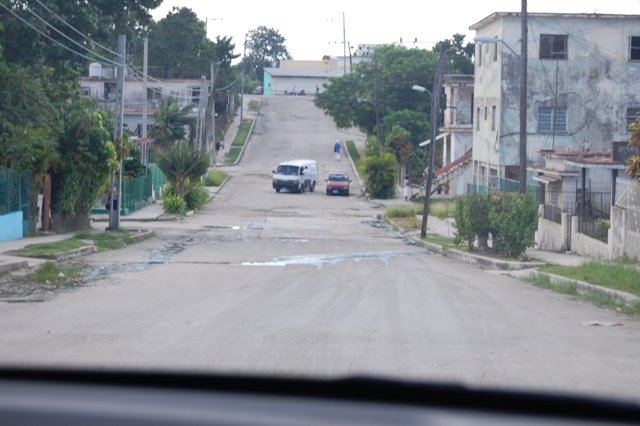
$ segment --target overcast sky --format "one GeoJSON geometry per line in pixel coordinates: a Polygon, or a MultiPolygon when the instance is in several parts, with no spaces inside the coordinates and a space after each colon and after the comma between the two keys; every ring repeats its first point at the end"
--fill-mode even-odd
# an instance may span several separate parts
{"type": "MultiPolygon", "coordinates": [[[[294,59],[309,60],[321,59],[323,55],[339,56],[343,54],[343,12],[346,34],[346,43],[354,48],[359,44],[380,44],[399,43],[401,39],[406,46],[417,46],[421,48],[431,48],[435,42],[448,38],[455,33],[467,34],[469,41],[473,36],[468,27],[494,12],[518,12],[521,6],[521,0],[475,0],[443,1],[439,2],[398,0],[381,3],[385,7],[375,5],[374,2],[326,0],[315,1],[245,0],[226,2],[207,0],[164,0],[163,5],[153,12],[154,20],[160,20],[175,6],[191,8],[208,26],[208,37],[213,40],[217,36],[231,36],[236,45],[236,53],[241,53],[245,33],[262,25],[278,30],[286,40],[285,45],[294,59]]],[[[600,13],[640,14],[640,0],[528,0],[528,12],[600,13]]]]}

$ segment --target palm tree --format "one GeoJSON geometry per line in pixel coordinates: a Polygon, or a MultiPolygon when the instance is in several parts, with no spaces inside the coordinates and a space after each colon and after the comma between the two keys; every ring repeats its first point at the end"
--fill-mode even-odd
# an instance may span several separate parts
{"type": "Polygon", "coordinates": [[[159,154],[160,159],[158,165],[166,177],[175,194],[183,198],[197,186],[200,182],[201,177],[207,173],[210,160],[210,153],[204,153],[193,147],[186,141],[182,140],[175,143],[162,150],[159,154]]]}
{"type": "Polygon", "coordinates": [[[176,141],[184,139],[186,135],[191,139],[196,121],[194,117],[189,116],[191,106],[187,106],[181,109],[178,104],[175,98],[169,98],[163,102],[154,114],[154,124],[150,131],[149,136],[155,140],[154,145],[160,149],[166,148],[176,141]],[[186,130],[187,125],[190,130],[188,136],[186,130]]]}

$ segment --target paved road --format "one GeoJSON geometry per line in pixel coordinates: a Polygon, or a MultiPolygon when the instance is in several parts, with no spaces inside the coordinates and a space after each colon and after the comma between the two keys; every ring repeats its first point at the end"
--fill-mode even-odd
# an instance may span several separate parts
{"type": "Polygon", "coordinates": [[[423,380],[458,381],[469,385],[574,391],[639,398],[640,392],[640,324],[621,315],[525,283],[435,255],[407,243],[376,218],[384,211],[360,196],[357,181],[351,197],[328,197],[321,191],[310,194],[275,193],[270,184],[270,172],[279,161],[299,157],[318,159],[322,177],[332,170],[351,171],[348,161],[335,162],[332,153],[333,140],[347,138],[303,96],[266,98],[249,147],[240,166],[230,169],[231,179],[207,209],[180,223],[154,223],[159,237],[120,251],[96,254],[86,260],[94,272],[110,271],[109,277],[50,297],[40,303],[0,304],[0,361],[9,363],[180,369],[323,376],[370,374],[423,380]],[[595,320],[605,326],[587,325],[595,320]]]}

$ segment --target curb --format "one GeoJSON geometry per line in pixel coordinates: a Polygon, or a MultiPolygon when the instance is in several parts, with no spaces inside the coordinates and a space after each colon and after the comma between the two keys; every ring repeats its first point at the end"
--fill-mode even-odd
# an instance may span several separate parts
{"type": "Polygon", "coordinates": [[[47,254],[40,255],[36,256],[25,254],[21,254],[21,256],[25,257],[41,259],[53,260],[57,262],[65,261],[73,258],[87,255],[92,254],[98,251],[96,247],[92,245],[81,247],[71,250],[57,253],[47,254]]]}
{"type": "Polygon", "coordinates": [[[27,261],[12,261],[10,262],[4,263],[0,263],[0,274],[6,274],[11,272],[29,267],[29,265],[27,261]]]}

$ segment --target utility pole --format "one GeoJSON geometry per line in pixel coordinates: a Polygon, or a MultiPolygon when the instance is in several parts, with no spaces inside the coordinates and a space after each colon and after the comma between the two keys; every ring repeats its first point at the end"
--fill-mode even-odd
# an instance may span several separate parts
{"type": "Polygon", "coordinates": [[[143,43],[143,95],[144,99],[143,104],[143,112],[142,123],[141,136],[143,140],[143,147],[144,162],[145,168],[148,164],[148,144],[146,140],[147,136],[148,110],[148,87],[147,89],[148,79],[147,75],[148,71],[148,38],[144,36],[143,43]]]}
{"type": "Polygon", "coordinates": [[[431,123],[431,140],[429,150],[428,167],[425,191],[424,206],[421,230],[421,237],[426,238],[427,224],[429,214],[431,191],[433,180],[435,160],[436,140],[439,123],[440,95],[444,70],[447,48],[447,43],[443,43],[440,49],[438,62],[432,90],[431,123]]]}
{"type": "Polygon", "coordinates": [[[345,12],[342,12],[343,33],[343,75],[346,75],[346,27],[345,16],[345,12]]]}
{"type": "Polygon", "coordinates": [[[527,87],[528,45],[527,0],[521,0],[521,64],[519,110],[519,161],[520,165],[519,174],[519,190],[520,194],[526,194],[527,190],[527,98],[527,87]]]}
{"type": "Polygon", "coordinates": [[[203,145],[204,133],[205,121],[206,115],[207,99],[208,99],[205,95],[207,89],[206,80],[206,76],[201,76],[201,82],[199,99],[198,108],[198,117],[196,125],[196,141],[199,149],[201,150],[203,145]]]}
{"type": "Polygon", "coordinates": [[[243,119],[244,91],[244,87],[246,68],[246,43],[247,45],[246,37],[246,33],[245,35],[243,53],[242,67],[241,74],[241,94],[240,117],[240,126],[242,126],[243,119]]]}
{"type": "Polygon", "coordinates": [[[215,108],[215,63],[211,63],[210,67],[211,79],[211,128],[209,140],[211,143],[209,147],[213,152],[214,156],[213,157],[215,162],[216,150],[215,151],[216,140],[216,126],[215,119],[216,115],[215,108]]]}
{"type": "Polygon", "coordinates": [[[376,132],[378,144],[378,148],[381,149],[382,147],[381,131],[380,126],[379,98],[378,93],[379,89],[378,88],[378,68],[377,55],[374,54],[374,68],[375,66],[374,75],[374,93],[375,97],[374,101],[376,120],[376,132]]]}
{"type": "MultiPolygon", "coordinates": [[[[118,38],[117,78],[116,85],[115,116],[115,125],[114,134],[116,142],[123,143],[122,137],[123,135],[123,119],[125,68],[126,46],[126,35],[120,34],[118,38]]],[[[122,192],[122,176],[123,160],[121,156],[122,150],[120,146],[120,152],[117,153],[120,157],[119,173],[118,178],[117,203],[114,199],[115,198],[113,182],[114,178],[112,173],[111,199],[109,225],[109,230],[115,230],[119,229],[120,217],[120,212],[122,208],[123,195],[122,192]]]]}

